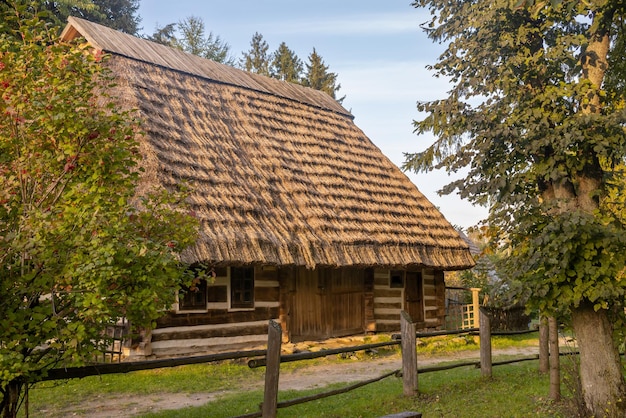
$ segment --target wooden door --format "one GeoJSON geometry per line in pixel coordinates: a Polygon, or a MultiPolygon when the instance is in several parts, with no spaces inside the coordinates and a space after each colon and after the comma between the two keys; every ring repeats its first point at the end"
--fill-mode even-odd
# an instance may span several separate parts
{"type": "Polygon", "coordinates": [[[292,342],[343,336],[356,334],[364,332],[365,322],[364,295],[364,270],[323,269],[309,270],[303,268],[297,269],[293,291],[290,298],[289,327],[290,337],[292,342]]]}
{"type": "Polygon", "coordinates": [[[291,340],[296,342],[311,339],[323,338],[326,332],[326,327],[323,320],[323,312],[322,295],[324,291],[324,287],[320,285],[318,270],[312,270],[301,268],[297,268],[295,276],[295,281],[293,291],[291,295],[290,311],[289,315],[291,340]]]}
{"type": "Polygon", "coordinates": [[[414,322],[424,322],[424,309],[423,286],[422,276],[420,272],[406,272],[405,279],[405,308],[414,322]]]}
{"type": "Polygon", "coordinates": [[[329,291],[325,299],[328,325],[328,334],[332,337],[337,337],[356,334],[364,331],[365,324],[364,295],[364,270],[360,269],[328,269],[324,271],[325,283],[329,287],[329,291]]]}

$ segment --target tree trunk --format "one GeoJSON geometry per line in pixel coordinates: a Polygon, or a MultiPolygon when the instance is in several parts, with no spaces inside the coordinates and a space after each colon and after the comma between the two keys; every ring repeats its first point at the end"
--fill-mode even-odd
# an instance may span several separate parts
{"type": "Polygon", "coordinates": [[[606,310],[595,311],[590,303],[585,303],[572,310],[573,327],[580,352],[580,375],[583,400],[590,415],[598,417],[624,417],[626,410],[625,405],[622,401],[626,388],[618,353],[613,343],[612,336],[612,328],[607,316],[606,310]]]}
{"type": "Polygon", "coordinates": [[[539,332],[539,369],[540,373],[547,373],[549,370],[549,338],[548,319],[545,315],[540,315],[539,332]]]}
{"type": "Polygon", "coordinates": [[[560,382],[560,351],[559,347],[558,324],[555,317],[551,316],[548,320],[549,358],[550,382],[549,396],[554,401],[560,401],[561,397],[560,382]]]}
{"type": "Polygon", "coordinates": [[[8,384],[2,393],[4,397],[0,400],[0,404],[2,408],[2,418],[16,418],[18,410],[20,395],[23,385],[16,380],[11,380],[8,384]]]}

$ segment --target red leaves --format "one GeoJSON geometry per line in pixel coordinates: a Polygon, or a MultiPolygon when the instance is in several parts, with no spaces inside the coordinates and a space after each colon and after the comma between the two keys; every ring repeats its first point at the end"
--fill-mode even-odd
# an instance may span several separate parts
{"type": "Polygon", "coordinates": [[[73,156],[68,157],[64,166],[64,172],[67,172],[65,173],[72,171],[76,168],[77,155],[73,155],[73,156]]]}

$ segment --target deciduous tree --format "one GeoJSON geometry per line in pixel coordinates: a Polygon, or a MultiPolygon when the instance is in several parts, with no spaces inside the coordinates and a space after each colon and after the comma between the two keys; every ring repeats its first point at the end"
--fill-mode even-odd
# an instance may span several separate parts
{"type": "Polygon", "coordinates": [[[413,5],[430,9],[433,17],[424,25],[430,39],[446,44],[445,51],[431,68],[437,75],[450,79],[452,86],[447,98],[430,102],[420,102],[417,108],[427,116],[415,123],[416,133],[433,132],[436,141],[423,151],[408,155],[403,168],[420,171],[441,167],[453,173],[465,169],[466,176],[443,189],[447,193],[457,190],[464,197],[476,203],[490,205],[490,223],[507,236],[511,251],[506,263],[511,277],[521,279],[533,305],[548,315],[570,315],[580,351],[580,372],[584,401],[590,415],[624,417],[625,385],[619,358],[612,339],[611,311],[622,311],[626,282],[624,275],[626,240],[623,222],[609,209],[614,187],[622,187],[615,179],[626,152],[623,69],[624,32],[621,28],[625,14],[624,3],[612,0],[570,1],[519,1],[516,5],[507,0],[446,1],[440,0],[418,0],[413,5]]]}
{"type": "Polygon", "coordinates": [[[57,31],[18,6],[12,13],[4,13],[0,26],[0,292],[0,412],[5,417],[16,417],[24,387],[36,381],[50,368],[89,362],[108,342],[102,331],[124,317],[136,327],[147,327],[173,303],[176,290],[184,276],[177,257],[177,253],[196,238],[197,223],[183,208],[180,194],[156,190],[139,196],[136,188],[141,172],[141,159],[138,149],[139,124],[130,113],[119,110],[107,93],[113,82],[99,61],[106,58],[91,53],[81,45],[60,44],[56,38],[57,31]]]}
{"type": "Polygon", "coordinates": [[[68,16],[76,16],[84,18],[93,22],[101,24],[123,32],[134,35],[138,32],[141,19],[137,13],[139,6],[139,0],[24,0],[0,0],[0,6],[4,6],[4,8],[13,9],[13,4],[19,4],[23,7],[28,6],[39,11],[46,11],[50,13],[45,18],[56,25],[63,26],[67,21],[68,16]]]}

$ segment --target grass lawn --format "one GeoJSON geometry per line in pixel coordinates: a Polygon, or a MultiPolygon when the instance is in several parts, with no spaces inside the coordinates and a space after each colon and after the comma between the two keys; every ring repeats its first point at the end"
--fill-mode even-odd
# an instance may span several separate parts
{"type": "MultiPolygon", "coordinates": [[[[546,398],[550,378],[537,372],[537,360],[494,368],[493,379],[483,379],[478,369],[467,367],[419,375],[420,394],[415,397],[403,397],[402,392],[402,380],[394,377],[360,388],[348,393],[278,410],[278,417],[378,417],[395,412],[408,411],[420,412],[426,417],[570,417],[563,404],[554,405],[546,398]]],[[[242,394],[230,395],[201,407],[189,408],[146,415],[146,417],[232,417],[257,411],[264,394],[260,390],[242,394]]],[[[279,401],[296,398],[321,391],[300,391],[289,391],[280,394],[279,401]]]]}
{"type": "MultiPolygon", "coordinates": [[[[549,377],[538,373],[538,362],[534,360],[494,367],[492,379],[481,378],[480,370],[473,367],[465,367],[419,374],[419,396],[405,398],[402,394],[402,380],[393,376],[344,394],[278,410],[278,417],[377,417],[396,412],[409,410],[421,412],[424,417],[564,417],[574,415],[566,411],[567,403],[553,405],[548,399],[549,377]]],[[[116,397],[143,399],[154,399],[183,394],[223,392],[213,401],[202,406],[159,412],[144,417],[231,417],[258,411],[263,398],[262,387],[264,368],[250,369],[242,362],[223,362],[218,364],[196,365],[70,380],[66,382],[43,382],[36,385],[29,393],[29,409],[31,416],[59,417],[68,415],[89,416],[90,403],[99,398],[104,406],[111,397],[114,405],[116,397]]],[[[449,353],[479,348],[474,337],[434,337],[422,340],[417,357],[449,353]]],[[[537,334],[509,337],[494,337],[493,348],[537,346],[537,334]]],[[[280,369],[307,373],[308,368],[320,363],[331,364],[343,361],[362,361],[340,359],[338,355],[326,358],[283,364],[280,369]]],[[[341,384],[304,391],[285,391],[280,393],[278,402],[321,392],[346,385],[341,384]]],[[[375,356],[395,355],[398,347],[381,351],[375,356]]]]}

